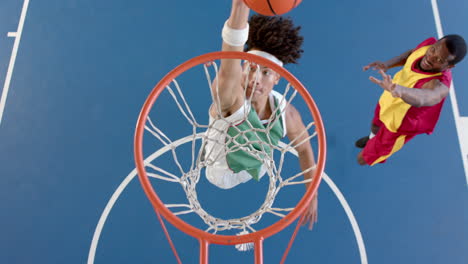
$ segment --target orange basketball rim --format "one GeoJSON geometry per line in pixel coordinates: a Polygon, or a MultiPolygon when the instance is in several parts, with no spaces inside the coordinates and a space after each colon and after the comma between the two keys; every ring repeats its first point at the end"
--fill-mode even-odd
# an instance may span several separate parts
{"type": "Polygon", "coordinates": [[[263,263],[263,240],[281,231],[302,215],[311,201],[318,188],[325,165],[326,153],[325,131],[319,111],[314,101],[308,91],[297,78],[284,68],[262,57],[256,55],[243,52],[234,52],[220,51],[205,54],[191,59],[183,63],[164,76],[154,88],[145,102],[139,115],[134,138],[134,155],[139,178],[145,193],[151,202],[157,214],[161,214],[164,218],[177,228],[185,233],[198,239],[200,243],[200,263],[204,264],[208,263],[209,245],[212,244],[233,245],[253,242],[255,250],[255,264],[263,263]],[[145,123],[148,117],[150,111],[159,95],[171,81],[189,69],[219,59],[238,59],[245,60],[268,67],[278,73],[290,83],[298,92],[304,100],[315,122],[318,141],[318,155],[316,167],[313,178],[305,194],[292,211],[272,225],[252,233],[237,236],[233,235],[222,235],[209,233],[195,227],[185,222],[169,210],[160,199],[151,184],[145,169],[143,151],[143,138],[145,123]]]}

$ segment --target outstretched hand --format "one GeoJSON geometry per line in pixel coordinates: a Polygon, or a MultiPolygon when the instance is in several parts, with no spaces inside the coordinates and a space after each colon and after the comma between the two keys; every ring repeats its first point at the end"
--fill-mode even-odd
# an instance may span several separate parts
{"type": "Polygon", "coordinates": [[[244,0],[233,0],[233,4],[236,5],[245,5],[245,4],[244,0]]]}
{"type": "Polygon", "coordinates": [[[319,195],[315,194],[309,206],[304,213],[304,218],[302,224],[303,225],[308,225],[308,229],[310,230],[314,229],[313,228],[314,223],[316,223],[318,218],[318,196],[319,195]]]}
{"type": "Polygon", "coordinates": [[[363,67],[363,70],[366,71],[371,68],[375,70],[381,70],[385,72],[388,70],[388,65],[387,67],[386,63],[379,61],[375,61],[377,62],[373,62],[363,67]]]}
{"type": "Polygon", "coordinates": [[[384,79],[380,80],[372,76],[369,77],[369,78],[373,83],[377,84],[383,88],[385,90],[391,93],[393,97],[401,97],[400,90],[398,89],[396,84],[392,82],[392,79],[390,75],[386,74],[383,70],[379,70],[379,72],[382,76],[383,78],[384,79]]]}

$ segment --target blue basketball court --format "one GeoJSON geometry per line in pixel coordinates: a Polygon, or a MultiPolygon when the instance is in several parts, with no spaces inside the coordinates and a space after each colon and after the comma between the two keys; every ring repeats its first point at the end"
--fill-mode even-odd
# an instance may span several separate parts
{"type": "MultiPolygon", "coordinates": [[[[189,59],[205,53],[220,50],[222,26],[229,15],[231,1],[114,1],[2,0],[0,4],[0,183],[0,263],[86,263],[91,264],[124,263],[177,263],[151,205],[143,191],[136,175],[133,151],[133,138],[138,115],[145,100],[157,82],[173,68],[189,59]]],[[[439,1],[422,0],[414,1],[305,1],[288,14],[302,29],[305,51],[298,65],[286,66],[307,88],[320,109],[327,136],[326,176],[319,187],[319,217],[312,231],[302,226],[285,263],[398,263],[465,264],[468,260],[468,58],[453,68],[453,86],[433,135],[419,135],[384,164],[364,168],[357,164],[355,140],[368,134],[374,108],[383,89],[368,80],[369,76],[381,77],[375,72],[363,72],[362,67],[375,60],[386,60],[414,47],[428,37],[449,34],[459,34],[468,40],[468,2],[463,0],[439,1]]],[[[201,201],[222,217],[258,208],[257,199],[263,199],[268,180],[247,184],[223,198],[224,192],[202,181],[198,194],[201,201]]],[[[169,94],[164,94],[151,113],[155,119],[166,124],[163,131],[174,141],[192,133],[173,103],[169,94]]],[[[202,70],[182,80],[191,109],[201,123],[207,123],[210,94],[208,86],[191,80],[204,77],[202,70]]],[[[165,222],[183,263],[199,263],[198,241],[165,222]]],[[[264,242],[264,263],[279,263],[295,226],[296,222],[264,242]]],[[[254,263],[253,251],[239,252],[232,246],[211,245],[209,263],[254,263]]],[[[161,183],[161,196],[168,200],[181,196],[181,191],[161,183]]],[[[148,136],[145,154],[149,157],[163,145],[148,136]]],[[[283,199],[299,200],[305,188],[298,186],[283,199]]],[[[189,150],[178,153],[182,160],[191,154],[189,150]]],[[[299,102],[298,109],[304,114],[307,107],[299,102]]],[[[397,69],[388,71],[393,75],[397,69]]]]}

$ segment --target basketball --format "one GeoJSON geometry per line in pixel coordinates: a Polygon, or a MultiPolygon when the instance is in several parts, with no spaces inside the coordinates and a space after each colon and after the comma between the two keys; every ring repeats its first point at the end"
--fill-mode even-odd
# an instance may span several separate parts
{"type": "Polygon", "coordinates": [[[281,15],[286,13],[298,6],[301,2],[301,0],[244,0],[245,4],[251,9],[256,12],[260,14],[268,16],[281,15]]]}

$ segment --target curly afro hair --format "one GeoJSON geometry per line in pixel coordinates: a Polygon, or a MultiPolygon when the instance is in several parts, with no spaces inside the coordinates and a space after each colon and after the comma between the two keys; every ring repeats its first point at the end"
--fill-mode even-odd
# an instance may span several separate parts
{"type": "Polygon", "coordinates": [[[285,64],[292,63],[296,64],[298,60],[303,52],[301,48],[303,42],[303,38],[299,33],[301,27],[299,26],[295,27],[292,21],[289,17],[272,16],[252,15],[249,20],[250,29],[249,33],[249,37],[247,42],[246,51],[255,49],[270,53],[279,59],[285,64]]]}

